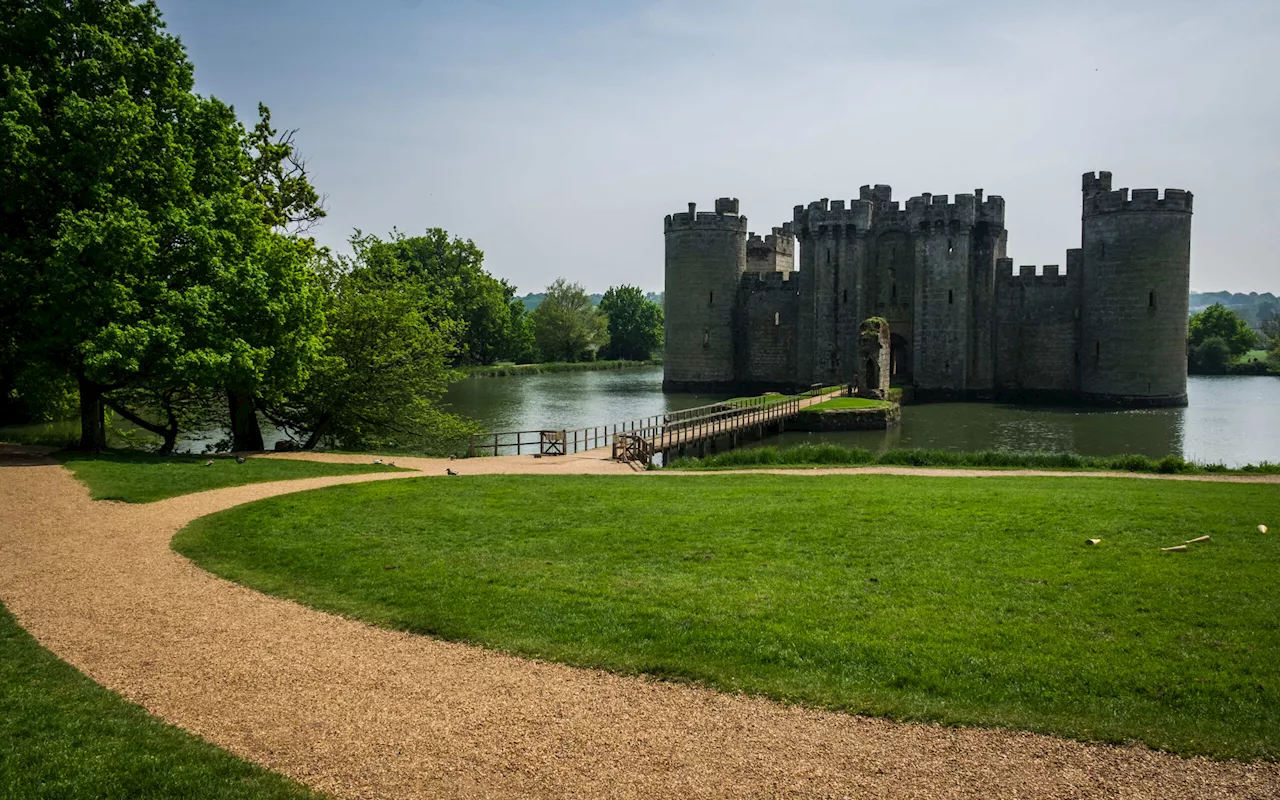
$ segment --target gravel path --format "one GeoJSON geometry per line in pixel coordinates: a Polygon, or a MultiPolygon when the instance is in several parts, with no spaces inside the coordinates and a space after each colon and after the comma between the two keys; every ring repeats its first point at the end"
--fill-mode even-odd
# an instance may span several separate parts
{"type": "MultiPolygon", "coordinates": [[[[1141,748],[1094,746],[1033,734],[900,723],[783,706],[769,701],[519,659],[467,646],[378,629],[254,592],[206,574],[168,548],[171,535],[193,518],[251,500],[328,485],[404,478],[404,473],[320,478],[222,489],[143,505],[94,502],[66,470],[38,457],[0,453],[0,599],[45,646],[101,683],[160,716],[234,753],[338,796],[363,798],[538,797],[1270,798],[1280,796],[1280,765],[1183,759],[1141,748]]],[[[448,465],[464,472],[630,472],[629,468],[591,458],[525,459],[457,461],[395,459],[441,476],[448,465]]]]}

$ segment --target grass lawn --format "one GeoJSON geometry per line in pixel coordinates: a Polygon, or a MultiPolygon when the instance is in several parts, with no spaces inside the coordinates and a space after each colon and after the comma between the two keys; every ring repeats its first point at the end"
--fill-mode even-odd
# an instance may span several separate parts
{"type": "Polygon", "coordinates": [[[1260,361],[1267,361],[1268,351],[1264,350],[1252,350],[1245,353],[1240,359],[1240,363],[1244,363],[1260,361]]]}
{"type": "Polygon", "coordinates": [[[96,684],[43,648],[0,606],[0,797],[39,800],[178,798],[197,800],[204,798],[321,798],[289,779],[239,759],[179,729],[162,722],[96,684]]]}
{"type": "Polygon", "coordinates": [[[385,465],[328,463],[249,457],[243,465],[230,456],[160,456],[125,452],[99,455],[91,455],[67,451],[55,454],[90,491],[93,499],[143,503],[211,489],[261,482],[313,477],[403,470],[385,465]],[[214,462],[212,466],[204,466],[209,459],[214,462]]]}
{"type": "Polygon", "coordinates": [[[831,399],[805,409],[807,411],[820,411],[885,407],[893,405],[887,401],[853,397],[841,397],[831,399]]]}
{"type": "Polygon", "coordinates": [[[337,487],[265,500],[199,519],[175,536],[174,548],[219,575],[314,606],[382,625],[566,663],[681,679],[808,704],[893,717],[1026,729],[1112,742],[1135,740],[1177,752],[1275,760],[1280,751],[1280,537],[1257,532],[1260,522],[1280,530],[1280,490],[1277,486],[1101,479],[712,475],[704,476],[487,476],[399,481],[337,487]],[[1214,539],[1181,554],[1158,550],[1206,534],[1214,539]]]}

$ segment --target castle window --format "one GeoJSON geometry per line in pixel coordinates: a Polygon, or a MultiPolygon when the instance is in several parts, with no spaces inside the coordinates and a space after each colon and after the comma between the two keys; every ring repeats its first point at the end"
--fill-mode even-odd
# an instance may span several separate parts
{"type": "Polygon", "coordinates": [[[713,292],[709,292],[708,304],[709,306],[713,305],[714,299],[714,292],[712,291],[713,292]]]}
{"type": "Polygon", "coordinates": [[[1095,358],[1100,357],[1100,341],[1095,341],[1095,358]]]}
{"type": "Polygon", "coordinates": [[[780,325],[780,312],[775,312],[774,319],[774,323],[775,327],[780,325]]]}
{"type": "Polygon", "coordinates": [[[1105,242],[1099,243],[1099,258],[1106,258],[1106,251],[1105,242]]]}
{"type": "Polygon", "coordinates": [[[949,239],[947,245],[947,250],[948,254],[952,254],[954,250],[954,246],[953,241],[949,239]]]}
{"type": "Polygon", "coordinates": [[[1154,290],[1149,293],[1149,297],[1148,308],[1156,308],[1155,295],[1154,290]]]}
{"type": "Polygon", "coordinates": [[[848,302],[848,290],[844,288],[843,293],[843,303],[847,304],[848,302]]]}
{"type": "Polygon", "coordinates": [[[897,300],[897,288],[895,282],[891,287],[891,302],[896,304],[897,300]]]}
{"type": "Polygon", "coordinates": [[[704,330],[703,343],[703,348],[709,348],[709,330],[704,330]]]}
{"type": "Polygon", "coordinates": [[[948,301],[949,305],[954,303],[953,290],[948,290],[948,301]]]}

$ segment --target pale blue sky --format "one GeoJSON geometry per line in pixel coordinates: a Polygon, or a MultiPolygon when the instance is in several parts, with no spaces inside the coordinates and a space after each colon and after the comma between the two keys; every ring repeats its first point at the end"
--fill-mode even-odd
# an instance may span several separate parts
{"type": "Polygon", "coordinates": [[[280,127],[300,128],[297,140],[329,202],[330,216],[315,233],[322,242],[341,250],[354,227],[383,235],[395,225],[410,234],[435,225],[477,242],[491,272],[533,292],[562,275],[596,292],[622,282],[662,289],[662,217],[695,201],[707,208],[716,196],[735,196],[758,233],[791,218],[792,206],[824,197],[855,198],[862,183],[891,183],[897,197],[985,190],[1006,197],[1010,254],[1018,264],[1063,263],[1063,251],[1079,242],[1079,179],[1084,170],[1111,169],[1118,187],[1181,187],[1195,192],[1192,286],[1198,290],[1280,291],[1280,98],[1274,70],[1280,46],[1280,3],[1269,0],[1080,0],[1069,2],[903,0],[892,3],[685,0],[681,2],[434,2],[410,0],[159,0],[170,28],[183,39],[196,66],[197,89],[234,104],[245,119],[264,101],[280,127]]]}

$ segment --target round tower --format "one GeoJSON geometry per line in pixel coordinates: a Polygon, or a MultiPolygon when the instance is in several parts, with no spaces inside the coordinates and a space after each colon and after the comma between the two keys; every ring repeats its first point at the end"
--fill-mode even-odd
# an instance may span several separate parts
{"type": "Polygon", "coordinates": [[[688,212],[669,215],[665,220],[664,347],[664,391],[694,391],[729,387],[735,380],[734,318],[738,286],[746,264],[747,218],[738,215],[739,203],[735,197],[716,200],[714,213],[696,212],[696,204],[690,202],[688,212]]]}
{"type": "Polygon", "coordinates": [[[1186,405],[1186,383],[1192,193],[1168,188],[1161,199],[1158,189],[1111,190],[1111,172],[1086,173],[1083,178],[1082,283],[1079,363],[1079,387],[1086,400],[1102,404],[1138,407],[1186,405]]]}

